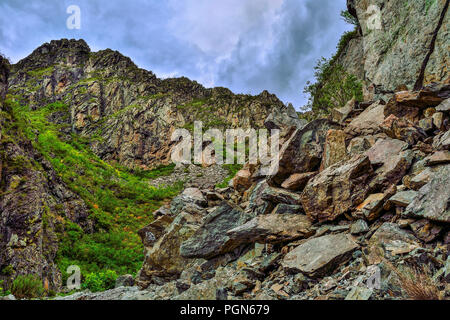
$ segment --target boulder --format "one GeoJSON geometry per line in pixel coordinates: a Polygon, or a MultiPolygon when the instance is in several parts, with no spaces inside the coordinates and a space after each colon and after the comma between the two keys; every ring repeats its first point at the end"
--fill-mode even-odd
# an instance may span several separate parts
{"type": "Polygon", "coordinates": [[[447,99],[442,102],[436,107],[436,110],[440,112],[450,112],[450,99],[447,99]]]}
{"type": "Polygon", "coordinates": [[[238,191],[242,192],[250,188],[252,184],[252,174],[250,170],[251,169],[246,169],[244,168],[237,172],[236,176],[233,179],[233,188],[238,191]]]}
{"type": "Polygon", "coordinates": [[[420,90],[418,91],[404,91],[398,92],[394,95],[396,102],[402,106],[425,108],[433,106],[437,106],[444,100],[435,93],[435,92],[427,90],[420,90]]]}
{"type": "Polygon", "coordinates": [[[408,144],[403,141],[395,139],[380,139],[373,147],[366,152],[371,164],[376,167],[376,178],[373,182],[375,186],[379,186],[384,189],[392,185],[396,185],[406,174],[412,163],[414,154],[411,150],[405,150],[408,148],[408,144]]]}
{"type": "Polygon", "coordinates": [[[436,239],[439,235],[443,228],[442,226],[439,226],[433,223],[426,219],[422,219],[410,224],[411,229],[412,229],[416,237],[421,240],[428,243],[436,239]]]}
{"type": "Polygon", "coordinates": [[[226,232],[243,224],[252,218],[251,215],[243,211],[238,207],[224,200],[221,205],[213,212],[208,215],[199,229],[188,239],[181,244],[180,249],[180,253],[182,257],[191,258],[204,258],[208,259],[232,251],[241,244],[229,238],[226,232]]]}
{"type": "Polygon", "coordinates": [[[138,231],[138,235],[140,236],[142,242],[145,247],[151,247],[159,239],[163,236],[166,230],[170,226],[174,219],[168,215],[164,215],[159,217],[159,218],[150,224],[143,228],[138,231]]]}
{"type": "Polygon", "coordinates": [[[367,137],[356,137],[351,140],[347,148],[347,152],[350,157],[351,157],[357,154],[361,154],[370,149],[372,145],[370,143],[366,138],[367,137]]]}
{"type": "Polygon", "coordinates": [[[436,128],[440,130],[443,126],[444,120],[444,114],[441,112],[436,112],[432,117],[433,123],[436,128]]]}
{"type": "Polygon", "coordinates": [[[340,108],[333,109],[331,112],[331,117],[333,121],[337,122],[342,124],[356,107],[356,101],[354,97],[353,99],[348,102],[347,103],[344,107],[340,108]]]}
{"type": "Polygon", "coordinates": [[[153,277],[173,279],[178,277],[187,265],[189,261],[180,255],[180,245],[186,240],[190,238],[199,227],[200,221],[190,214],[183,212],[176,217],[169,227],[166,232],[152,247],[146,248],[146,254],[143,265],[139,273],[137,281],[140,287],[146,287],[152,282],[153,277]]]}
{"type": "Polygon", "coordinates": [[[320,171],[322,171],[328,167],[340,161],[348,159],[346,147],[346,134],[341,130],[334,130],[332,129],[327,132],[326,140],[324,145],[324,149],[321,166],[320,167],[320,171]]]}
{"type": "Polygon", "coordinates": [[[381,126],[381,127],[386,134],[393,139],[398,139],[407,142],[411,146],[422,140],[426,138],[426,134],[419,128],[415,126],[412,122],[405,118],[399,118],[392,114],[386,118],[381,126]]]}
{"type": "Polygon", "coordinates": [[[186,200],[191,202],[202,207],[203,207],[207,206],[207,202],[206,198],[200,190],[201,189],[195,188],[187,188],[182,192],[181,196],[185,198],[186,200]]]}
{"type": "Polygon", "coordinates": [[[341,233],[342,234],[328,235],[308,240],[294,249],[285,256],[282,262],[282,266],[289,271],[294,272],[301,272],[311,277],[322,277],[330,274],[335,270],[338,265],[347,261],[351,258],[352,252],[358,248],[358,244],[353,241],[349,235],[341,233]]]}
{"type": "Polygon", "coordinates": [[[276,110],[269,114],[264,123],[264,125],[268,130],[277,129],[284,131],[288,131],[291,128],[300,129],[304,127],[308,122],[304,119],[300,119],[292,104],[290,104],[284,109],[280,110],[276,110]]]}
{"type": "Polygon", "coordinates": [[[249,203],[247,208],[250,212],[254,212],[255,215],[260,214],[265,214],[270,212],[274,207],[272,203],[262,199],[262,195],[266,189],[271,188],[266,180],[262,180],[249,190],[248,189],[249,195],[249,203]]]}
{"type": "Polygon", "coordinates": [[[231,240],[235,242],[244,244],[257,242],[262,243],[277,243],[287,241],[291,241],[299,238],[311,236],[315,232],[311,229],[312,224],[308,217],[304,215],[294,214],[272,214],[259,216],[240,226],[230,230],[227,233],[231,240]]]}
{"type": "Polygon", "coordinates": [[[295,191],[302,191],[303,189],[306,185],[308,181],[316,175],[317,175],[317,172],[309,172],[305,173],[297,173],[293,174],[281,184],[281,187],[288,190],[295,191]]]}
{"type": "Polygon", "coordinates": [[[413,190],[409,190],[405,191],[402,191],[398,192],[388,200],[388,201],[396,206],[402,207],[406,207],[414,200],[417,195],[417,192],[413,190]]]}
{"type": "Polygon", "coordinates": [[[316,171],[318,170],[322,159],[323,148],[328,130],[333,129],[340,129],[340,125],[325,119],[318,119],[307,124],[304,128],[295,130],[287,141],[283,145],[280,150],[279,163],[279,169],[277,173],[270,177],[271,183],[278,185],[282,184],[292,173],[302,173],[316,171]]]}
{"type": "Polygon", "coordinates": [[[367,232],[369,231],[369,228],[367,222],[361,219],[359,219],[359,220],[352,224],[351,228],[350,229],[350,233],[355,235],[367,232]]]}
{"type": "Polygon", "coordinates": [[[425,160],[426,165],[431,166],[450,163],[450,151],[446,150],[442,150],[444,151],[438,151],[427,157],[425,160]]]}
{"type": "Polygon", "coordinates": [[[299,214],[303,213],[302,207],[299,205],[290,205],[281,203],[279,204],[278,204],[272,212],[271,214],[299,214]]]}
{"type": "Polygon", "coordinates": [[[385,118],[384,114],[384,110],[385,106],[379,102],[376,102],[363,111],[360,115],[353,119],[347,127],[346,126],[345,132],[355,136],[360,135],[374,134],[381,131],[380,126],[383,122],[385,118]]]}
{"type": "Polygon", "coordinates": [[[433,171],[429,168],[427,168],[423,170],[418,174],[409,180],[407,187],[416,191],[418,190],[429,182],[433,175],[433,171]]]}
{"type": "Polygon", "coordinates": [[[363,202],[369,191],[369,183],[373,176],[373,170],[368,157],[363,155],[357,155],[348,161],[336,164],[326,169],[309,181],[301,196],[301,202],[306,213],[311,219],[320,221],[333,220],[363,202]]]}
{"type": "Polygon", "coordinates": [[[298,205],[301,203],[300,200],[300,195],[280,188],[269,187],[264,190],[264,191],[261,196],[262,200],[270,202],[274,204],[278,204],[280,203],[292,205],[298,205]]]}
{"type": "Polygon", "coordinates": [[[412,217],[423,218],[438,222],[450,223],[450,190],[449,185],[450,169],[450,165],[444,165],[437,170],[430,182],[425,185],[418,191],[418,195],[416,197],[404,211],[404,215],[412,217]]]}
{"type": "Polygon", "coordinates": [[[438,150],[450,150],[450,130],[446,132],[438,135],[433,139],[433,148],[434,148],[438,150]]]}
{"type": "Polygon", "coordinates": [[[384,257],[388,251],[391,255],[405,254],[410,252],[419,246],[416,238],[411,234],[406,231],[401,229],[397,224],[386,222],[378,228],[378,229],[372,236],[369,241],[369,254],[367,258],[370,264],[376,264],[381,262],[383,257],[384,257]]]}

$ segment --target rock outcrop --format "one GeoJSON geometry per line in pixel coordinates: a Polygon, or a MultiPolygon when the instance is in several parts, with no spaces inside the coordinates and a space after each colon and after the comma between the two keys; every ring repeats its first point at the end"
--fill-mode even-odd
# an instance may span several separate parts
{"type": "Polygon", "coordinates": [[[170,139],[174,130],[180,128],[193,128],[193,121],[202,121],[204,128],[255,128],[262,127],[267,117],[273,113],[280,117],[292,118],[290,110],[275,96],[265,91],[255,97],[248,95],[236,95],[226,88],[206,89],[197,82],[182,78],[160,80],[152,72],[140,69],[128,58],[116,51],[108,50],[93,52],[83,40],[70,40],[65,39],[43,44],[30,55],[12,67],[10,81],[11,91],[29,101],[32,108],[41,108],[50,102],[61,101],[70,105],[69,115],[62,114],[58,121],[66,121],[71,126],[72,132],[91,139],[91,148],[102,159],[117,162],[128,167],[152,168],[170,162],[171,149],[173,145],[170,139]]]}

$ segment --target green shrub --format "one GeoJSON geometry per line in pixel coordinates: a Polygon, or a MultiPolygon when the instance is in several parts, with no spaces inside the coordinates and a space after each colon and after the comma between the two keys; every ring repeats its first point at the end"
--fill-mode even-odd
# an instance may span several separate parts
{"type": "Polygon", "coordinates": [[[346,10],[347,11],[341,11],[340,15],[343,20],[349,24],[356,25],[354,26],[358,26],[360,25],[358,19],[351,14],[350,13],[350,12],[346,10]]]}
{"type": "Polygon", "coordinates": [[[330,60],[322,58],[315,68],[315,75],[317,82],[313,83],[308,82],[304,90],[304,92],[310,95],[310,98],[305,110],[310,109],[317,115],[324,114],[328,114],[332,109],[342,107],[350,100],[354,98],[358,101],[362,101],[363,97],[362,84],[354,75],[348,74],[342,66],[336,63],[332,64],[330,60]]]}
{"type": "Polygon", "coordinates": [[[82,287],[84,289],[88,289],[92,292],[105,291],[114,288],[117,277],[118,277],[116,272],[112,270],[108,270],[104,272],[95,273],[91,273],[87,274],[83,282],[82,287]]]}
{"type": "Polygon", "coordinates": [[[11,293],[18,299],[29,299],[41,297],[43,295],[44,291],[42,280],[38,277],[34,275],[25,275],[23,276],[18,276],[13,282],[11,288],[11,293]]]}
{"type": "Polygon", "coordinates": [[[10,294],[11,294],[11,292],[5,288],[4,287],[4,280],[0,280],[0,296],[6,296],[10,294]]]}
{"type": "MultiPolygon", "coordinates": [[[[67,279],[66,268],[71,265],[77,265],[82,269],[84,274],[103,272],[114,270],[117,274],[136,273],[142,264],[144,248],[136,231],[153,221],[152,213],[166,201],[177,195],[183,188],[182,182],[170,186],[159,188],[151,187],[148,180],[171,174],[175,165],[158,167],[154,170],[133,170],[114,164],[107,163],[94,154],[90,148],[89,139],[74,135],[67,137],[60,134],[63,125],[50,122],[49,117],[53,112],[68,111],[68,106],[59,101],[33,111],[25,105],[19,104],[20,96],[9,96],[7,102],[12,111],[14,127],[10,125],[5,129],[7,134],[15,139],[27,139],[32,141],[34,147],[51,163],[54,170],[71,190],[84,200],[90,211],[90,218],[95,221],[94,233],[89,234],[61,214],[55,213],[61,221],[61,228],[57,231],[59,246],[56,261],[63,276],[63,284],[67,279]]],[[[18,159],[16,166],[21,169],[26,165],[37,165],[37,163],[25,163],[25,159],[18,159]]]]}

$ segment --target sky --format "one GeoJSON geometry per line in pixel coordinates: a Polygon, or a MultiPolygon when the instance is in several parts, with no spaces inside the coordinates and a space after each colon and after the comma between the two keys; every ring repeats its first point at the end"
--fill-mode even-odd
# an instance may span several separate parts
{"type": "Polygon", "coordinates": [[[62,38],[84,39],[93,51],[110,48],[130,57],[140,67],[152,71],[160,78],[185,76],[208,87],[220,86],[230,88],[234,93],[258,94],[264,90],[274,93],[285,103],[292,103],[297,109],[306,104],[307,98],[302,92],[306,82],[313,80],[314,66],[320,57],[330,58],[336,50],[336,46],[341,35],[352,28],[340,18],[340,11],[346,9],[346,0],[128,0],[0,0],[0,51],[15,63],[28,55],[43,43],[62,38]],[[80,29],[69,29],[66,23],[71,14],[67,13],[67,7],[77,5],[80,9],[80,29]]]}

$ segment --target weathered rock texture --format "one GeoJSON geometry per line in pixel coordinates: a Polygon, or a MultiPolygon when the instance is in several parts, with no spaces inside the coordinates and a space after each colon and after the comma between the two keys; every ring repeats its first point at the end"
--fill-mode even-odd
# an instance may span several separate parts
{"type": "Polygon", "coordinates": [[[38,48],[29,56],[13,66],[10,82],[12,92],[26,98],[34,109],[55,101],[62,101],[70,105],[70,114],[69,121],[73,132],[92,139],[91,146],[94,152],[104,160],[116,161],[125,166],[146,168],[169,163],[172,145],[170,140],[172,132],[179,128],[193,128],[193,121],[202,121],[204,127],[222,128],[255,128],[262,127],[266,118],[274,111],[280,118],[289,111],[277,97],[265,91],[255,97],[248,95],[236,95],[226,88],[206,89],[196,82],[185,78],[160,80],[152,72],[140,69],[128,58],[116,51],[108,50],[93,52],[83,40],[70,40],[64,39],[44,44],[38,48]]]}

